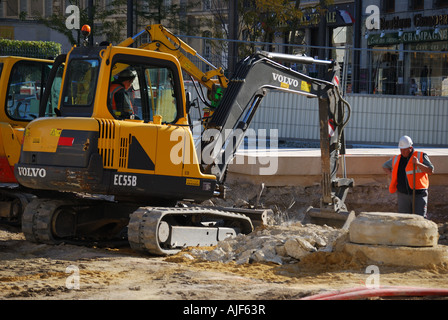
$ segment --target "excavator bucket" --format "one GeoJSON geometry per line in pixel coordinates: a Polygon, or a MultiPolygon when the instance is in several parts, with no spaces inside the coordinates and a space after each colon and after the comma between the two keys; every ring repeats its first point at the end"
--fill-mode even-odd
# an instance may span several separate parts
{"type": "Polygon", "coordinates": [[[322,194],[320,204],[320,208],[312,208],[307,211],[305,215],[304,223],[323,224],[338,228],[347,228],[355,216],[355,212],[349,212],[345,204],[345,199],[349,190],[354,184],[354,180],[346,177],[345,164],[345,146],[344,129],[350,117],[351,109],[349,104],[340,96],[339,88],[336,86],[329,89],[323,90],[323,94],[319,96],[320,148],[321,146],[321,170],[322,178],[321,182],[322,194]],[[338,170],[340,161],[343,161],[343,178],[336,177],[338,170]]]}
{"type": "MultiPolygon", "coordinates": [[[[320,208],[315,208],[311,207],[305,212],[305,216],[301,223],[305,224],[310,223],[320,225],[327,225],[336,228],[340,228],[347,229],[355,217],[355,211],[348,211],[345,203],[345,199],[348,193],[349,188],[353,187],[354,183],[352,179],[344,178],[333,178],[335,179],[332,183],[328,184],[323,179],[322,187],[323,194],[321,199],[320,208]]],[[[326,160],[322,159],[323,164],[325,164],[326,160]]]]}
{"type": "Polygon", "coordinates": [[[328,210],[316,208],[311,208],[306,211],[304,219],[302,221],[303,224],[327,225],[331,227],[348,230],[349,226],[356,216],[354,211],[349,212],[345,211],[336,212],[328,210]]]}

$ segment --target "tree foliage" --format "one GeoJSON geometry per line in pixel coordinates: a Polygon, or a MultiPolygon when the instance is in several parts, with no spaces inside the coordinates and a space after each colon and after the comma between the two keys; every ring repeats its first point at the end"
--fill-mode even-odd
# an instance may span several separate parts
{"type": "MultiPolygon", "coordinates": [[[[240,45],[239,50],[241,56],[247,55],[255,51],[255,46],[252,42],[262,42],[266,43],[273,42],[276,36],[285,36],[303,27],[302,23],[305,12],[312,10],[319,13],[324,18],[328,6],[333,4],[334,0],[320,0],[314,7],[307,6],[305,11],[302,7],[299,0],[294,1],[284,0],[246,0],[242,1],[238,1],[238,14],[239,18],[238,31],[239,29],[238,39],[251,42],[250,44],[240,45]]],[[[223,29],[227,38],[230,38],[226,26],[228,22],[228,15],[229,0],[225,0],[226,5],[224,7],[221,0],[212,0],[212,11],[214,15],[214,19],[220,22],[221,27],[215,28],[215,36],[219,37],[223,29]]],[[[263,48],[269,50],[272,48],[263,48]]]]}

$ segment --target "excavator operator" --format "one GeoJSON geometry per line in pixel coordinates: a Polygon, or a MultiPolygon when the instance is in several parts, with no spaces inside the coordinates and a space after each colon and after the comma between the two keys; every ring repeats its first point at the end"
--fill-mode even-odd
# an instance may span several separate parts
{"type": "Polygon", "coordinates": [[[109,96],[110,106],[113,113],[118,119],[128,119],[134,117],[134,112],[130,96],[128,91],[131,87],[133,82],[137,75],[136,71],[128,69],[126,69],[119,73],[117,79],[112,82],[109,89],[109,96]]]}

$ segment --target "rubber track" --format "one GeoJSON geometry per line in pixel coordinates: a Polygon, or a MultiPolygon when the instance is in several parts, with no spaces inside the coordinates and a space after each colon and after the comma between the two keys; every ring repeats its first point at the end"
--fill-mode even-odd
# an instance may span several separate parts
{"type": "Polygon", "coordinates": [[[52,244],[58,244],[64,241],[53,238],[52,227],[51,225],[54,212],[59,206],[66,205],[74,205],[75,203],[70,201],[62,200],[36,199],[28,204],[22,216],[22,232],[24,233],[26,240],[37,243],[52,244]]]}
{"type": "Polygon", "coordinates": [[[160,221],[165,217],[169,215],[205,215],[216,218],[224,218],[233,221],[237,221],[243,223],[242,233],[248,234],[254,230],[250,219],[242,214],[217,210],[198,207],[178,208],[167,208],[141,207],[134,212],[130,217],[130,221],[128,227],[128,240],[132,248],[137,251],[148,253],[155,255],[170,255],[178,252],[182,249],[165,249],[160,247],[157,234],[160,221]]]}
{"type": "Polygon", "coordinates": [[[20,206],[22,211],[15,217],[8,216],[8,217],[0,217],[0,223],[10,224],[15,225],[21,225],[21,217],[23,214],[23,210],[34,197],[34,195],[20,190],[18,187],[14,188],[8,188],[7,190],[3,190],[1,185],[0,188],[0,195],[3,200],[1,201],[6,203],[10,202],[12,203],[16,200],[20,201],[20,206]]]}

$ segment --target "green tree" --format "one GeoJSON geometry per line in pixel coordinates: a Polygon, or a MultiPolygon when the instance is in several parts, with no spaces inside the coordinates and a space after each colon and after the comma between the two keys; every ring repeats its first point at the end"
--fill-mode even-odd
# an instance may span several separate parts
{"type": "MultiPolygon", "coordinates": [[[[332,0],[322,0],[314,6],[303,9],[299,0],[295,1],[283,0],[245,0],[243,1],[238,1],[238,7],[239,23],[238,28],[239,32],[238,39],[253,42],[273,42],[276,35],[281,35],[286,39],[290,39],[294,37],[297,30],[304,27],[302,23],[305,12],[313,10],[319,12],[321,17],[325,17],[326,8],[335,2],[332,0]]],[[[228,6],[229,0],[225,0],[226,5],[224,7],[221,0],[212,0],[212,5],[214,18],[221,23],[221,27],[215,28],[214,36],[224,35],[228,38],[227,30],[224,26],[228,23],[228,6]]],[[[248,45],[239,45],[239,52],[241,56],[245,56],[255,51],[255,45],[251,43],[248,45]]],[[[271,50],[273,49],[265,46],[264,50],[271,50]]]]}

